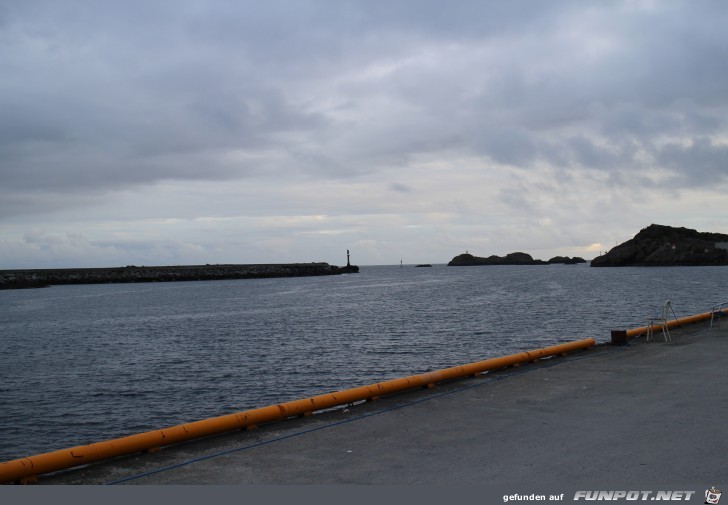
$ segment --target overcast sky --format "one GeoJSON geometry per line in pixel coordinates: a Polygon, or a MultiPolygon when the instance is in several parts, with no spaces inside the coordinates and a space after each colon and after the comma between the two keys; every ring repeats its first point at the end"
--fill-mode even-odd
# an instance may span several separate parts
{"type": "Polygon", "coordinates": [[[355,264],[444,263],[465,250],[478,256],[523,251],[543,260],[560,254],[590,259],[654,223],[728,234],[728,1],[568,1],[398,0],[132,1],[10,0],[0,3],[0,268],[74,267],[219,263],[345,262],[348,248],[355,264]]]}

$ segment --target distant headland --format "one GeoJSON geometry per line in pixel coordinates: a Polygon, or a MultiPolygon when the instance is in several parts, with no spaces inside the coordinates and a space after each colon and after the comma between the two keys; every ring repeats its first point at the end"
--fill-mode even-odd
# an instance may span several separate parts
{"type": "Polygon", "coordinates": [[[728,265],[728,235],[719,233],[699,232],[695,230],[682,227],[678,228],[662,225],[652,224],[641,231],[631,239],[611,249],[608,253],[594,258],[591,262],[591,267],[646,266],[703,266],[728,265]]]}
{"type": "Polygon", "coordinates": [[[468,253],[461,254],[453,258],[448,264],[448,266],[467,266],[490,265],[528,265],[571,264],[586,263],[585,259],[578,257],[568,257],[558,256],[546,261],[535,259],[529,254],[521,252],[514,252],[502,257],[496,255],[492,255],[486,258],[478,257],[468,253]]]}

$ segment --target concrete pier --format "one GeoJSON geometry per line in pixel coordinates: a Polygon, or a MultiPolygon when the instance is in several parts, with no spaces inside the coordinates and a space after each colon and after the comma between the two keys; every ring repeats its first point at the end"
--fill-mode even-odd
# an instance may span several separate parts
{"type": "Polygon", "coordinates": [[[300,418],[263,425],[252,431],[241,431],[167,448],[152,454],[139,454],[39,478],[39,484],[187,484],[326,485],[349,484],[384,485],[515,485],[558,484],[626,488],[651,484],[705,483],[706,487],[725,483],[726,423],[728,416],[728,376],[725,372],[725,358],[728,354],[728,325],[708,331],[708,322],[672,329],[672,342],[635,340],[625,346],[602,345],[591,349],[424,389],[300,418]]]}

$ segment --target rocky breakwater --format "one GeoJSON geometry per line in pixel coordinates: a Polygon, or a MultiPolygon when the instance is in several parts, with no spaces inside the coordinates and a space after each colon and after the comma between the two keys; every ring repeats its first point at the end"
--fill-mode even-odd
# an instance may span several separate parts
{"type": "Polygon", "coordinates": [[[728,235],[717,233],[701,232],[683,227],[679,228],[653,224],[643,229],[631,239],[615,247],[605,254],[593,259],[591,263],[591,267],[628,266],[701,266],[728,265],[728,235]]]}
{"type": "Polygon", "coordinates": [[[489,265],[537,265],[560,264],[570,264],[587,263],[584,259],[577,257],[573,258],[558,256],[546,261],[535,259],[529,254],[521,252],[513,252],[503,257],[495,255],[492,255],[486,258],[478,257],[468,253],[458,255],[449,262],[447,266],[466,266],[489,265]]]}
{"type": "Polygon", "coordinates": [[[330,265],[326,263],[293,263],[295,264],[207,265],[177,266],[130,266],[114,268],[8,270],[0,270],[0,289],[27,288],[64,284],[87,284],[186,281],[239,279],[338,275],[349,272],[347,268],[330,265]]]}

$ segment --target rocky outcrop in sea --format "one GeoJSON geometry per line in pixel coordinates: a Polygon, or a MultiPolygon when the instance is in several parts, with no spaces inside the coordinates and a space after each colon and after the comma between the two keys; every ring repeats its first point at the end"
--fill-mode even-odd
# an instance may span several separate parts
{"type": "Polygon", "coordinates": [[[583,258],[575,257],[573,258],[558,256],[546,261],[535,259],[529,254],[521,252],[514,252],[502,257],[496,255],[492,255],[486,258],[478,257],[468,253],[461,254],[453,258],[448,264],[448,266],[467,266],[490,265],[536,265],[559,264],[570,264],[587,263],[583,258]]]}
{"type": "Polygon", "coordinates": [[[653,224],[641,231],[631,239],[615,247],[605,254],[593,259],[591,263],[591,267],[628,266],[701,266],[728,265],[728,235],[719,233],[699,232],[695,230],[682,227],[679,228],[661,225],[653,224]]]}
{"type": "Polygon", "coordinates": [[[571,257],[557,256],[548,260],[548,264],[564,264],[571,265],[587,263],[586,260],[580,257],[571,257]]]}

